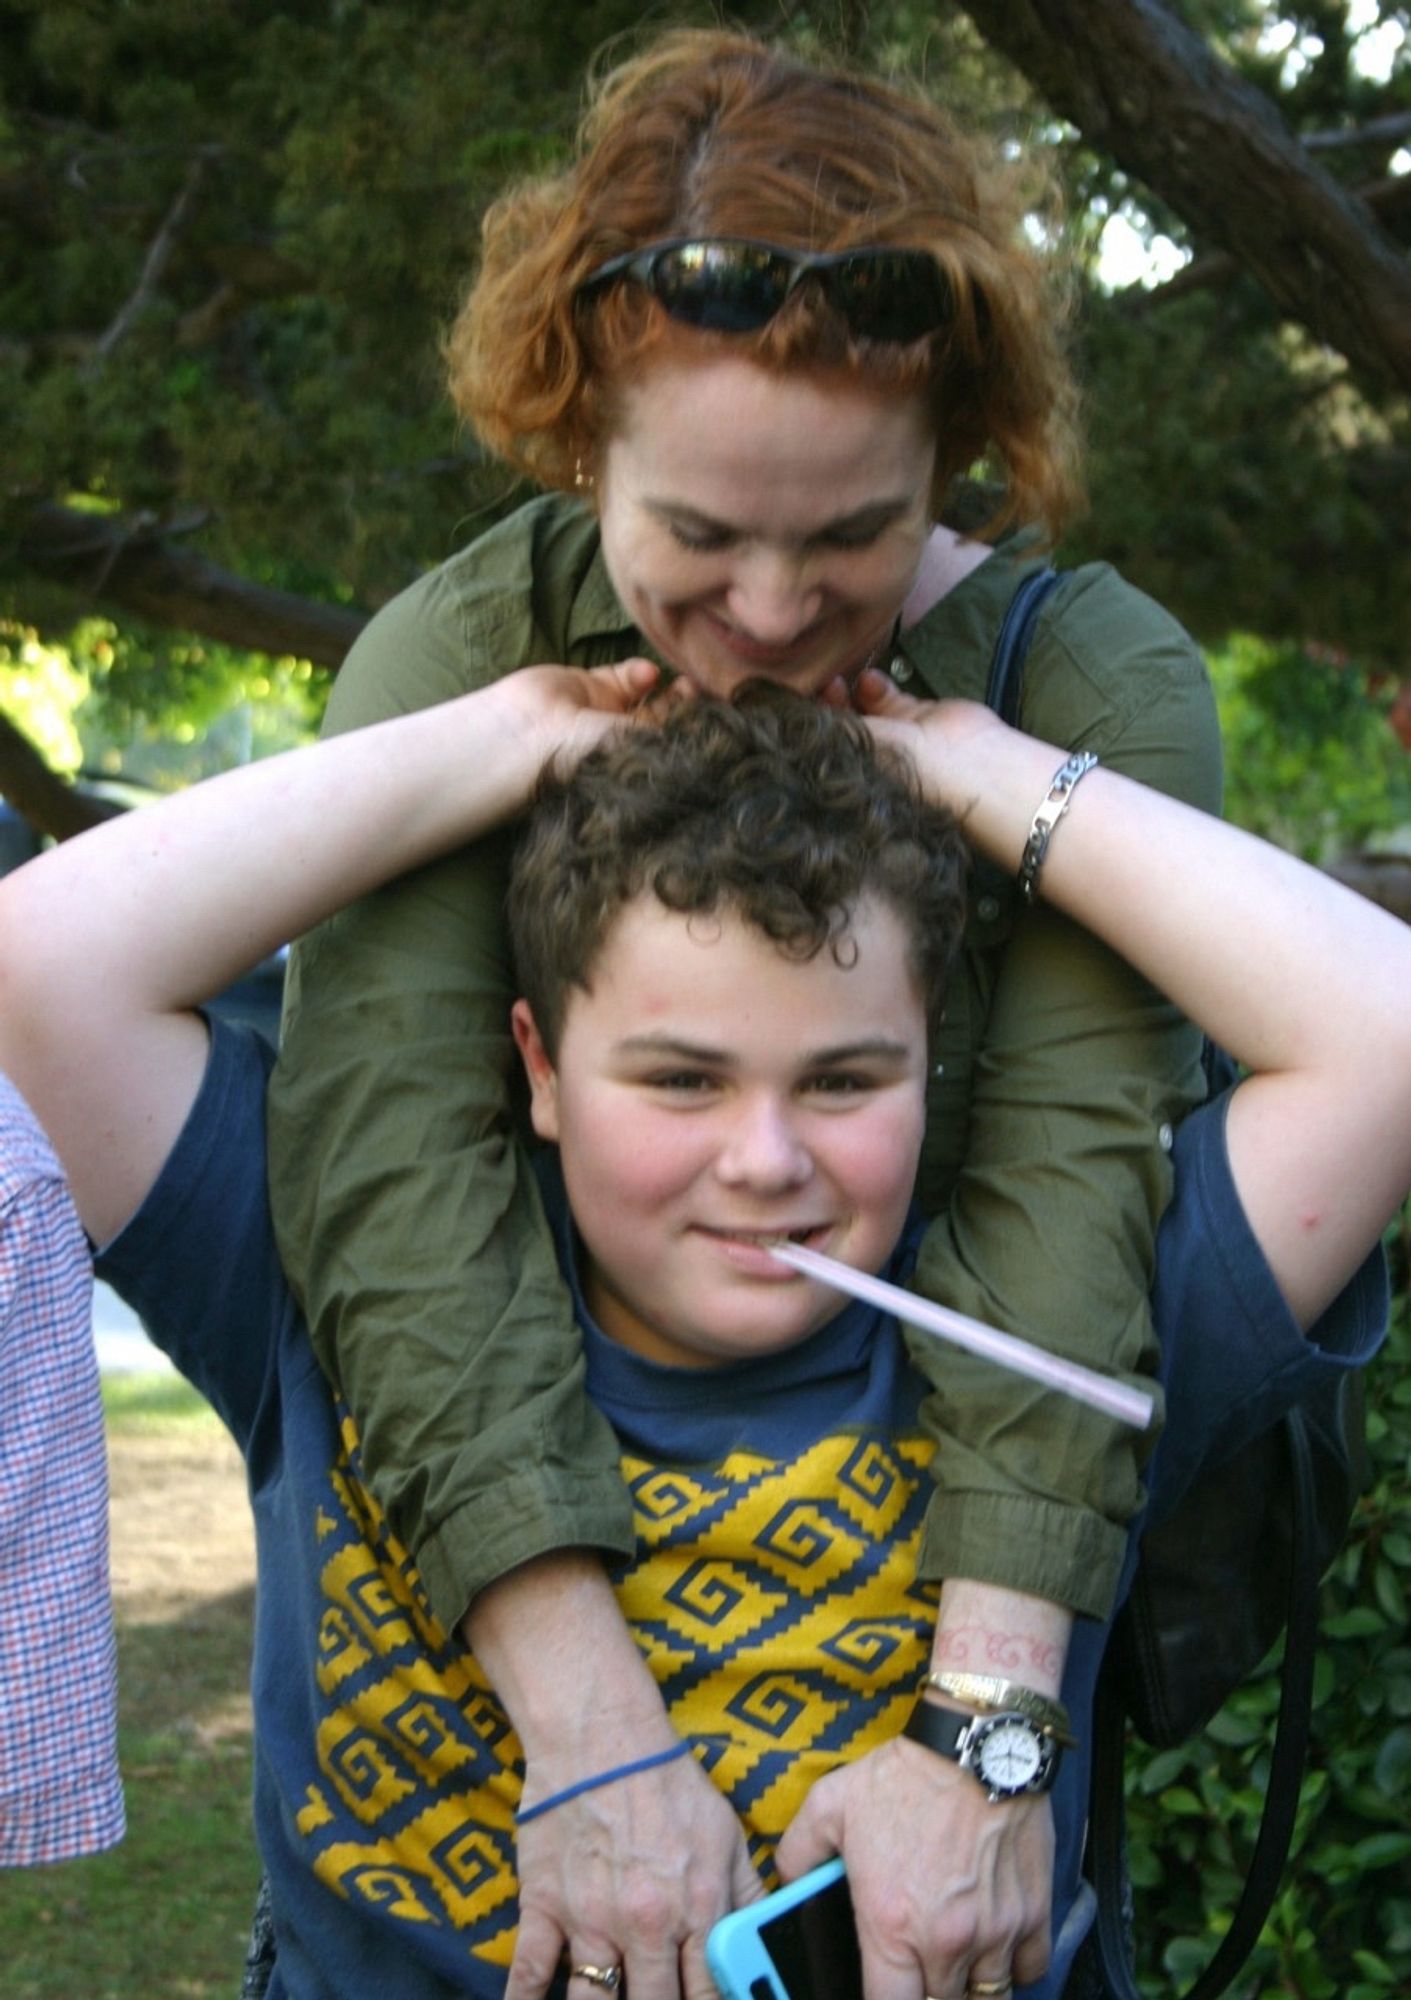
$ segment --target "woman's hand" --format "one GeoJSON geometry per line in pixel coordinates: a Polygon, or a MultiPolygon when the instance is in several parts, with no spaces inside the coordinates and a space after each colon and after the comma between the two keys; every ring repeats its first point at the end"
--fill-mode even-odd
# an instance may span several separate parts
{"type": "Polygon", "coordinates": [[[615,665],[590,669],[549,665],[528,667],[509,675],[482,692],[502,705],[506,716],[521,733],[535,777],[549,763],[565,774],[587,753],[624,724],[659,720],[666,706],[682,698],[679,682],[662,689],[660,668],[646,658],[632,658],[615,665]]]}
{"type": "Polygon", "coordinates": [[[776,1855],[782,1872],[791,1880],[838,1852],[845,1860],[860,1940],[867,2000],[963,2000],[971,1981],[1012,1980],[1016,1987],[1039,1978],[1048,1965],[1054,1842],[1051,1808],[1046,1796],[991,1804],[974,1777],[922,1745],[898,1738],[818,1781],[780,1845],[776,1855]]]}
{"type": "MultiPolygon", "coordinates": [[[[505,2000],[539,2000],[562,1963],[621,1969],[635,2000],[716,2000],[704,1961],[705,1936],[719,1916],[763,1894],[735,1814],[689,1754],[585,1790],[521,1826],[517,1838],[521,1918],[505,2000]]],[[[566,1549],[513,1570],[477,1596],[460,1628],[515,1725],[527,1758],[522,1805],[527,1809],[620,1766],[680,1747],[660,1692],[641,1655],[597,1557],[566,1549]]],[[[569,1982],[569,2000],[601,2000],[592,1983],[579,1978],[569,1982]]]]}
{"type": "Polygon", "coordinates": [[[868,668],[850,689],[851,704],[879,740],[908,756],[931,800],[949,807],[962,821],[978,792],[977,769],[1011,732],[983,703],[954,699],[919,699],[901,692],[885,673],[868,668]]]}
{"type": "MultiPolygon", "coordinates": [[[[619,1967],[632,2000],[717,2000],[704,1958],[705,1937],[719,1916],[764,1894],[734,1812],[689,1754],[583,1794],[526,1825],[519,1834],[520,1927],[505,2000],[538,2000],[565,1958],[570,1966],[619,1967]]],[[[528,1801],[573,1781],[561,1766],[545,1784],[531,1762],[524,1787],[528,1801]]],[[[568,1983],[569,2000],[601,2000],[601,1990],[576,1977],[568,1983]]],[[[624,1745],[624,1761],[637,1753],[624,1745]]]]}

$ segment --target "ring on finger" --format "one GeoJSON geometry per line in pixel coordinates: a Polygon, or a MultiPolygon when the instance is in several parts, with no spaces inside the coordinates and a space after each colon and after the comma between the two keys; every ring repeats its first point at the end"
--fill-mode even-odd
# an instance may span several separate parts
{"type": "Polygon", "coordinates": [[[573,1964],[570,1968],[571,1977],[581,1979],[607,1993],[617,1993],[622,1981],[622,1968],[617,1965],[599,1966],[591,1964],[573,1964]]]}
{"type": "Polygon", "coordinates": [[[615,1994],[622,1985],[622,1966],[570,1966],[570,1979],[587,1980],[590,1986],[597,1986],[608,1994],[615,1994]]]}
{"type": "Polygon", "coordinates": [[[1013,1992],[1013,1980],[1007,1976],[993,1980],[984,1980],[972,1979],[967,1986],[967,1995],[975,1996],[975,2000],[1002,2000],[1013,1992]]]}

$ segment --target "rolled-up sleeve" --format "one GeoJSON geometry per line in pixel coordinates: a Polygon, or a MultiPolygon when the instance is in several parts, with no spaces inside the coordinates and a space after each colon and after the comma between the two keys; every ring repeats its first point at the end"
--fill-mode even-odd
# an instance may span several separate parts
{"type": "MultiPolygon", "coordinates": [[[[1170,1193],[1170,1128],[1204,1093],[1198,1034],[1152,988],[1096,940],[1044,907],[1017,911],[989,981],[972,985],[969,1123],[944,1210],[925,1237],[916,1273],[920,1290],[1105,1373],[1153,1386],[1156,1346],[1149,1301],[1157,1227],[1170,1193]]],[[[940,1444],[921,1566],[929,1577],[966,1576],[1033,1592],[1099,1618],[1110,1613],[1129,1521],[1141,1503],[1141,1466],[1152,1442],[1090,1408],[961,1354],[916,1341],[914,1356],[935,1386],[924,1413],[940,1444]]],[[[1061,746],[1096,749],[1108,766],[1211,811],[1219,808],[1220,754],[1213,702],[1199,653],[1176,624],[1102,568],[1070,579],[1034,645],[1024,685],[1023,726],[1061,746]]]]}
{"type": "MultiPolygon", "coordinates": [[[[292,956],[280,1057],[271,1092],[271,1188],[282,1259],[305,1308],[318,1356],[356,1411],[369,1475],[398,1535],[414,1551],[437,1615],[452,1627],[480,1587],[547,1550],[579,1545],[629,1553],[633,1527],[612,1431],[584,1395],[582,1350],[526,1150],[517,1142],[510,1104],[515,1057],[508,1026],[513,989],[503,907],[508,841],[487,839],[355,905],[302,940],[292,956]]],[[[451,565],[392,603],[360,639],[340,673],[326,727],[338,731],[449,698],[530,660],[556,657],[528,581],[529,548],[511,541],[497,567],[494,547],[471,583],[451,565]]]]}

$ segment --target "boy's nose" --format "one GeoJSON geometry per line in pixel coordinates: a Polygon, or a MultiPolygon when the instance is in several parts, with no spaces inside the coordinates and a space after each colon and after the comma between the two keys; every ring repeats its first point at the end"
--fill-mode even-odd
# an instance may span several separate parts
{"type": "Polygon", "coordinates": [[[814,1169],[811,1153],[800,1137],[788,1107],[773,1098],[762,1098],[742,1105],[717,1159],[717,1174],[724,1183],[765,1193],[800,1186],[810,1178],[814,1169]]]}

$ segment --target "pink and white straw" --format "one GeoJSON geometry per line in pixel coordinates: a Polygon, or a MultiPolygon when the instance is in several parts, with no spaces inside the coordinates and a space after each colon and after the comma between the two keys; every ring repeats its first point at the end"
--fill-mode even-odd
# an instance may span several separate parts
{"type": "Polygon", "coordinates": [[[887,1310],[908,1325],[948,1341],[1087,1404],[1143,1431],[1150,1426],[1154,1404],[1151,1396],[936,1303],[786,1239],[769,1243],[770,1255],[840,1291],[887,1310]]]}

